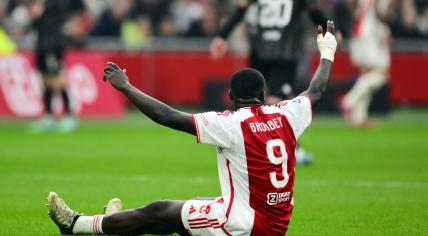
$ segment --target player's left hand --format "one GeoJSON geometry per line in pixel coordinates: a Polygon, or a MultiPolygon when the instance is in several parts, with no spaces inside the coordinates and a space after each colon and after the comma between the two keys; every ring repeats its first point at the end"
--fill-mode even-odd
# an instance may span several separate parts
{"type": "Polygon", "coordinates": [[[318,33],[317,40],[318,47],[322,58],[329,60],[333,62],[334,61],[334,57],[337,47],[337,43],[336,39],[334,35],[334,22],[330,20],[328,21],[327,22],[327,27],[325,35],[322,26],[318,26],[317,33],[318,33]]]}
{"type": "Polygon", "coordinates": [[[132,86],[131,85],[128,78],[126,74],[126,69],[122,69],[116,64],[112,62],[108,62],[107,66],[104,70],[103,81],[109,81],[112,86],[116,89],[120,91],[122,91],[128,87],[132,86]]]}

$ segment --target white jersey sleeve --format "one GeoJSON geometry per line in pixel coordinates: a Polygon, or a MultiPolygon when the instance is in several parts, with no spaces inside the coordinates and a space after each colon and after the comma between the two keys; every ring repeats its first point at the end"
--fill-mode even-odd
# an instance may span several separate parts
{"type": "Polygon", "coordinates": [[[291,100],[281,102],[276,105],[282,110],[289,121],[291,125],[295,135],[296,139],[300,137],[303,133],[306,128],[311,124],[312,118],[312,111],[311,102],[309,98],[305,96],[299,96],[291,100]]]}
{"type": "Polygon", "coordinates": [[[201,113],[193,115],[197,139],[198,143],[212,144],[223,148],[227,148],[231,146],[232,140],[233,135],[231,130],[233,121],[232,115],[227,111],[222,113],[212,112],[201,113]]]}

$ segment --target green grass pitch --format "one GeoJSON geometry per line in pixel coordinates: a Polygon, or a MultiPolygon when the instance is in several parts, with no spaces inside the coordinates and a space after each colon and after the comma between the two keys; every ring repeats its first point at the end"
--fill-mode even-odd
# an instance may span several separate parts
{"type": "MultiPolygon", "coordinates": [[[[71,207],[86,214],[100,213],[105,203],[113,197],[120,197],[127,208],[138,207],[157,199],[188,199],[200,196],[216,196],[220,195],[214,147],[206,145],[196,145],[194,137],[158,126],[140,116],[133,115],[121,120],[84,120],[77,132],[67,135],[52,133],[35,135],[26,133],[27,123],[0,119],[0,235],[58,235],[57,227],[49,220],[45,204],[48,191],[57,191],[71,207]]],[[[315,165],[308,167],[298,167],[295,188],[295,209],[288,235],[428,235],[428,112],[396,112],[383,121],[383,128],[372,131],[357,131],[348,129],[339,118],[315,117],[314,123],[303,136],[302,144],[316,156],[315,165]]]]}

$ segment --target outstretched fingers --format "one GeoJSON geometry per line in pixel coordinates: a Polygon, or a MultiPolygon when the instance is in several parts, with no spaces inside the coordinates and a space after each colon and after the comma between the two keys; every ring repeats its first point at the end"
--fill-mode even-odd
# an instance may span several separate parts
{"type": "Polygon", "coordinates": [[[116,64],[114,62],[110,62],[109,60],[108,65],[114,68],[115,69],[120,70],[120,67],[116,64]]]}
{"type": "Polygon", "coordinates": [[[114,69],[109,66],[107,66],[104,70],[103,81],[106,81],[110,75],[114,72],[114,69]]]}
{"type": "Polygon", "coordinates": [[[327,32],[332,33],[330,34],[334,34],[335,26],[334,27],[334,22],[332,20],[328,20],[327,23],[327,32]]]}

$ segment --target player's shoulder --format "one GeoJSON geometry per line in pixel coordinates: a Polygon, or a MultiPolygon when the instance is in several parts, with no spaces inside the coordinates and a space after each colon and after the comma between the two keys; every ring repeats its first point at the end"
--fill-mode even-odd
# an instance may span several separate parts
{"type": "Polygon", "coordinates": [[[226,110],[224,111],[210,111],[198,114],[201,118],[202,119],[213,120],[220,122],[233,122],[234,118],[235,120],[236,112],[226,110]]]}
{"type": "Polygon", "coordinates": [[[206,125],[213,124],[220,125],[223,127],[228,127],[228,128],[241,126],[240,125],[241,123],[254,115],[249,108],[242,108],[235,111],[231,111],[227,110],[219,112],[213,112],[215,111],[202,113],[198,115],[200,120],[201,119],[204,123],[206,125]]]}
{"type": "Polygon", "coordinates": [[[264,105],[262,108],[263,113],[266,114],[271,114],[280,113],[282,107],[285,106],[288,101],[284,101],[271,105],[264,105]]]}
{"type": "Polygon", "coordinates": [[[307,96],[301,95],[299,96],[298,96],[289,100],[285,100],[280,102],[276,104],[275,105],[275,106],[282,107],[289,105],[296,104],[298,105],[303,104],[311,103],[311,101],[309,97],[307,96]]]}
{"type": "Polygon", "coordinates": [[[295,109],[299,109],[303,107],[309,106],[310,108],[311,104],[311,101],[309,97],[305,96],[300,96],[293,98],[293,99],[281,101],[271,106],[267,106],[270,108],[266,108],[272,110],[278,109],[282,110],[295,109]]]}

